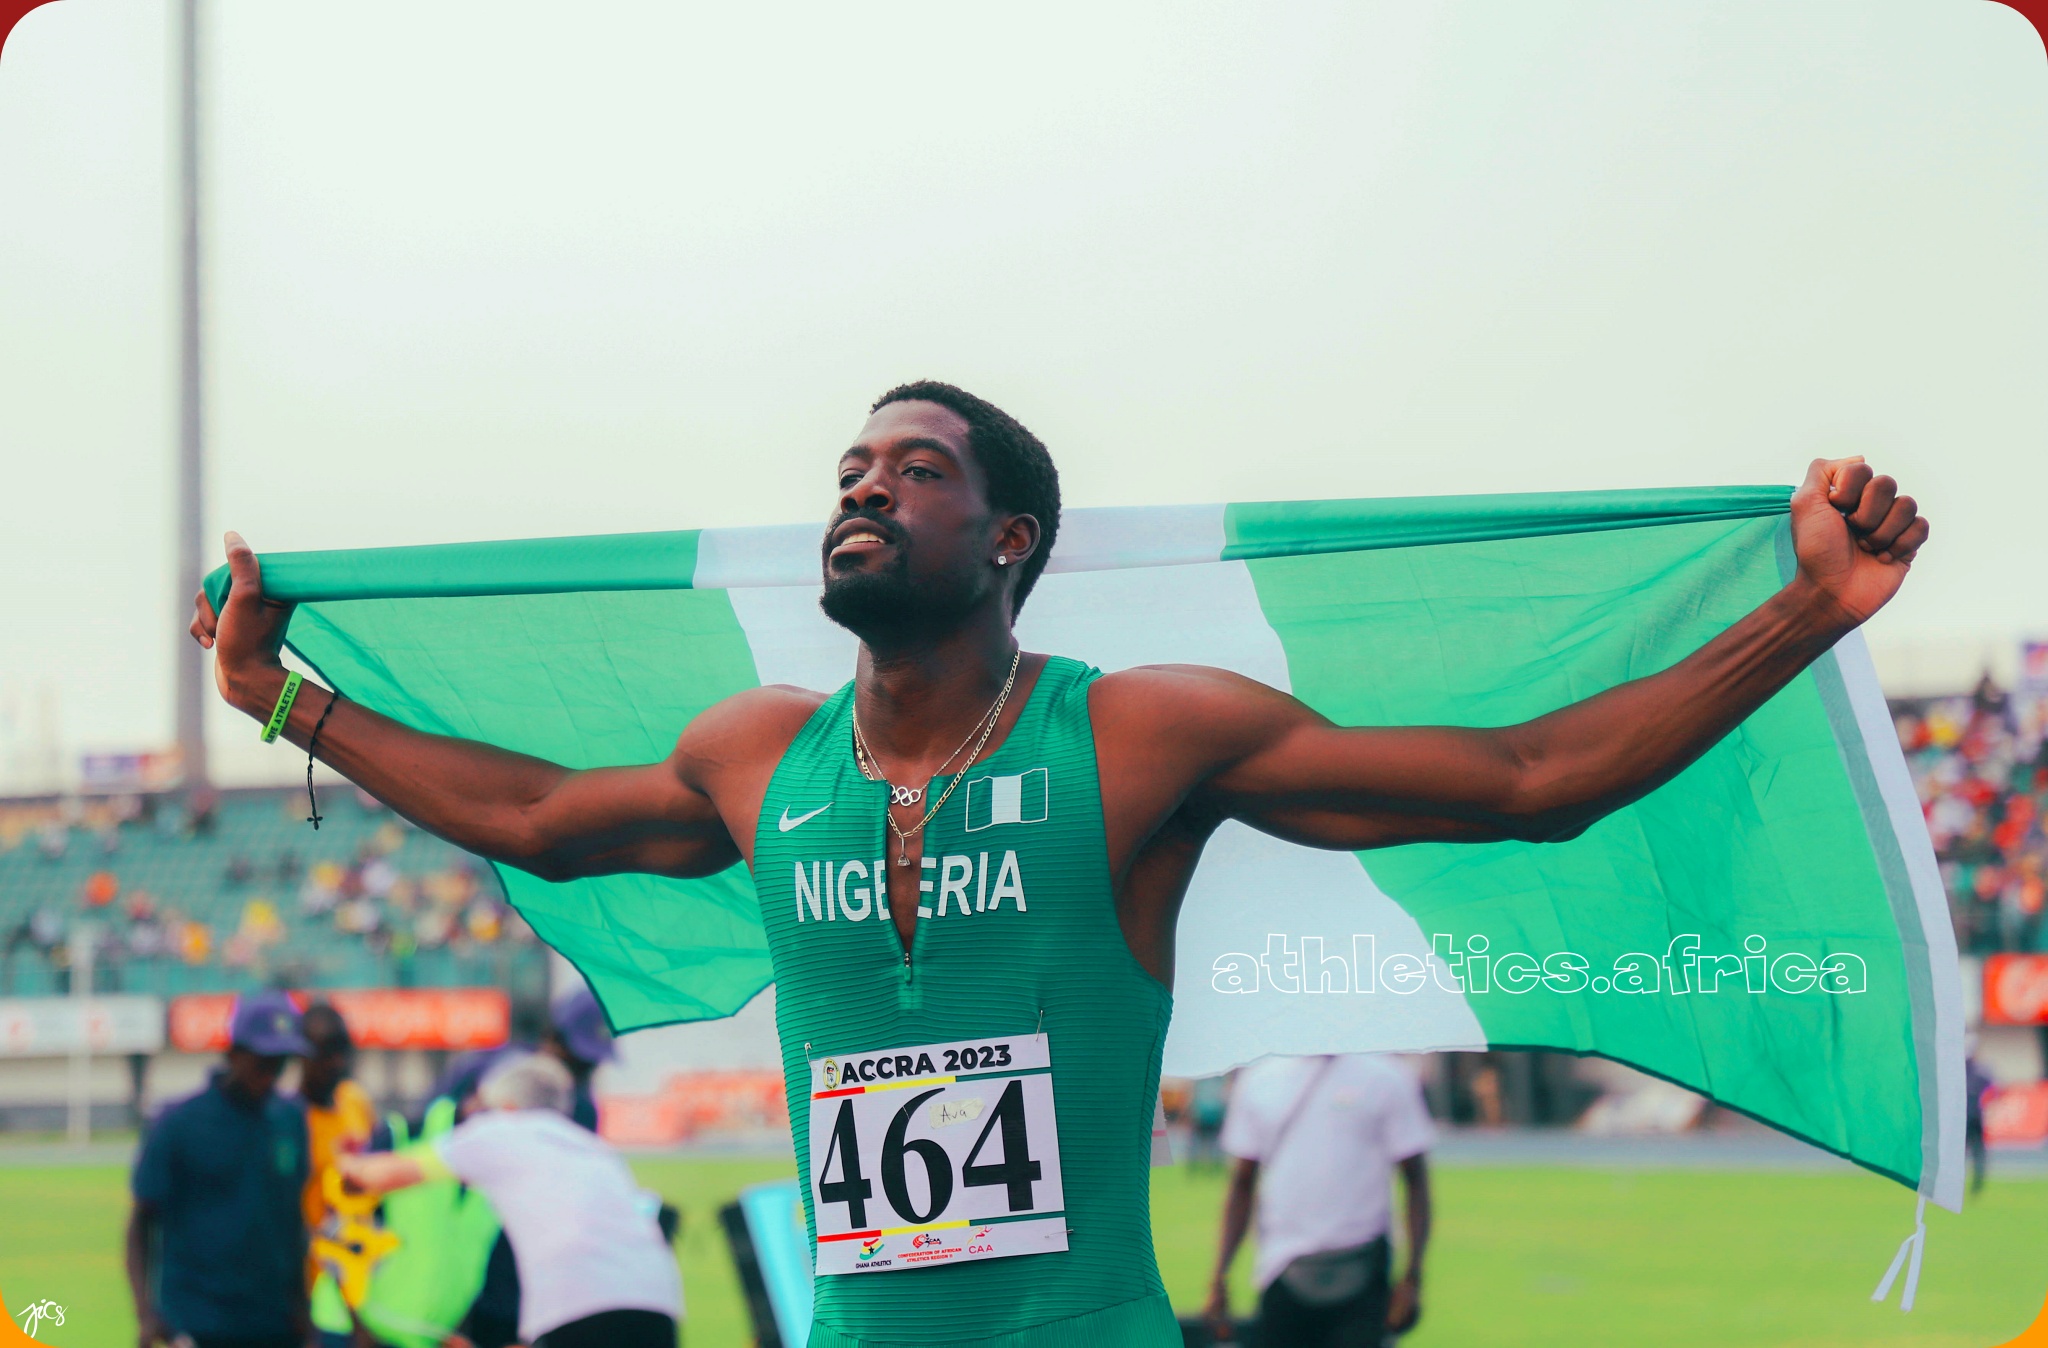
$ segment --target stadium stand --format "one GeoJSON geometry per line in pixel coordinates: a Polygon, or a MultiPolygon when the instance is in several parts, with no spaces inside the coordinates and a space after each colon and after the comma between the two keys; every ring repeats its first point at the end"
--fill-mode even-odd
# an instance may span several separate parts
{"type": "Polygon", "coordinates": [[[0,801],[0,996],[32,996],[70,991],[68,934],[81,919],[96,930],[94,990],[165,995],[266,986],[319,987],[497,986],[508,989],[546,986],[545,950],[506,901],[493,871],[481,861],[405,823],[366,796],[338,786],[322,793],[323,827],[309,829],[304,791],[269,789],[218,792],[188,807],[173,795],[0,801]]]}
{"type": "Polygon", "coordinates": [[[1948,893],[1959,947],[1965,954],[2048,950],[2042,915],[2048,892],[2048,836],[2043,827],[2048,808],[2048,741],[2043,735],[2048,698],[2014,698],[1986,677],[1970,695],[1893,700],[1890,708],[1921,799],[1948,893]]]}

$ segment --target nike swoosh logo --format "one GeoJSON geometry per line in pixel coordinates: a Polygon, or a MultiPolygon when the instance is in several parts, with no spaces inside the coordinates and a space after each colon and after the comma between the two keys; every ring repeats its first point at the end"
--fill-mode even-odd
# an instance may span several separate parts
{"type": "Polygon", "coordinates": [[[784,807],[779,823],[779,831],[786,833],[802,825],[831,807],[832,801],[795,818],[791,817],[787,806],[784,807]]]}

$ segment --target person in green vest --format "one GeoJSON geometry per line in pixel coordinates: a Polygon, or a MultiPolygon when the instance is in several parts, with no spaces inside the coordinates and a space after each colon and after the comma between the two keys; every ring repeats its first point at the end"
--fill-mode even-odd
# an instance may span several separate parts
{"type": "MultiPolygon", "coordinates": [[[[1150,1132],[1169,1008],[1177,910],[1208,837],[1230,819],[1302,845],[1355,851],[1407,843],[1567,839],[1678,773],[1895,594],[1929,531],[1914,502],[1859,459],[1813,462],[1791,506],[1797,573],[1781,591],[1679,664],[1516,726],[1340,728],[1288,695],[1230,672],[1181,665],[1112,672],[1018,648],[1013,623],[1052,554],[1061,522],[1058,476],[1046,448],[1010,415],[953,385],[922,381],[888,391],[840,457],[821,557],[823,611],[861,640],[851,681],[834,693],[770,685],[738,694],[696,716],[661,763],[577,770],[485,744],[426,734],[315,687],[287,707],[283,734],[317,756],[426,830],[550,881],[631,871],[690,878],[750,866],[778,986],[778,1027],[816,1278],[814,1348],[918,1342],[1017,1348],[1180,1343],[1153,1257],[1148,1211],[1150,1132]]],[[[261,722],[281,703],[286,608],[264,600],[259,559],[238,534],[227,535],[232,588],[220,614],[200,595],[192,633],[214,651],[221,695],[261,722]]]]}

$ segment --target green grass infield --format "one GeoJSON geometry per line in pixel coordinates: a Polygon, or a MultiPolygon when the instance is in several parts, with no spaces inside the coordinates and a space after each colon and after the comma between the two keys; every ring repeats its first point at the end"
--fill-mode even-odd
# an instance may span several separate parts
{"type": "MultiPolygon", "coordinates": [[[[1911,1315],[1867,1302],[1868,1295],[1912,1221],[1912,1197],[1892,1184],[1861,1174],[1522,1168],[1439,1168],[1437,1234],[1427,1267],[1424,1321],[1407,1348],[1554,1348],[1656,1344],[1668,1348],[1861,1348],[1865,1345],[1990,1348],[2020,1333],[2048,1292],[2048,1181],[1997,1180],[1959,1217],[1932,1211],[1919,1305],[1911,1315]]],[[[0,1155],[0,1291],[16,1314],[31,1301],[51,1300],[66,1308],[63,1326],[41,1325],[39,1339],[58,1348],[131,1348],[135,1330],[120,1261],[126,1174],[108,1166],[7,1167],[0,1155]]],[[[684,1341],[692,1348],[740,1348],[752,1340],[715,1211],[745,1185],[786,1175],[787,1166],[769,1161],[641,1159],[633,1164],[643,1183],[683,1209],[685,1221],[678,1247],[689,1309],[684,1341]]],[[[1177,1169],[1154,1171],[1154,1229],[1162,1272],[1176,1305],[1193,1312],[1203,1301],[1222,1199],[1222,1175],[1177,1169]]],[[[1240,1312],[1250,1309],[1249,1258],[1241,1256],[1234,1274],[1240,1312]]]]}

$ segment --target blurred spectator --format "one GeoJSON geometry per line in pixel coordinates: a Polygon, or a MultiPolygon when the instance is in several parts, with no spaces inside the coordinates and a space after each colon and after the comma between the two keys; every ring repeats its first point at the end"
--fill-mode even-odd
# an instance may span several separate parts
{"type": "Polygon", "coordinates": [[[374,1193],[452,1176],[481,1190],[501,1217],[524,1284],[517,1328],[520,1340],[540,1348],[674,1348],[683,1303],[677,1265],[656,1220],[657,1199],[640,1191],[622,1158],[602,1141],[562,1117],[570,1105],[574,1083],[562,1065],[544,1054],[506,1055],[484,1076],[476,1093],[482,1109],[441,1137],[397,1153],[346,1157],[338,1163],[351,1184],[374,1193]]]}
{"type": "Polygon", "coordinates": [[[1986,1176],[1987,1149],[1984,1128],[1983,1099],[1994,1083],[1983,1070],[1972,1051],[1965,1061],[1966,1117],[1966,1147],[1972,1174],[1971,1189],[1972,1194],[1981,1192],[1986,1176]]]}
{"type": "Polygon", "coordinates": [[[599,1118],[590,1085],[596,1067],[615,1058],[617,1052],[604,1013],[587,986],[580,986],[552,1001],[548,1024],[537,1043],[510,1042],[503,1047],[464,1054],[453,1062],[433,1093],[466,1106],[483,1078],[502,1056],[536,1051],[555,1058],[570,1072],[574,1095],[567,1113],[576,1124],[596,1132],[599,1118]]]}
{"type": "MultiPolygon", "coordinates": [[[[376,1122],[374,1105],[366,1091],[352,1079],[353,1042],[345,1021],[331,1005],[318,1001],[307,1008],[302,1017],[302,1032],[311,1052],[301,1058],[299,1096],[305,1111],[309,1151],[308,1176],[300,1198],[307,1231],[317,1232],[332,1214],[322,1188],[323,1172],[335,1165],[337,1157],[366,1149],[376,1122]]],[[[350,1348],[352,1323],[331,1278],[309,1261],[308,1280],[314,1320],[324,1348],[350,1348]]]]}
{"type": "Polygon", "coordinates": [[[61,910],[52,906],[46,905],[37,909],[28,920],[28,928],[31,939],[37,948],[47,954],[62,946],[64,939],[64,916],[61,910]]]}
{"type": "Polygon", "coordinates": [[[238,998],[231,1020],[227,1058],[203,1090],[165,1109],[144,1140],[132,1177],[133,1203],[127,1233],[127,1268],[142,1348],[187,1335],[200,1348],[302,1348],[308,1337],[304,1267],[306,1236],[300,1205],[308,1158],[306,1119],[298,1107],[274,1094],[287,1055],[308,1053],[298,1014],[284,993],[266,992],[238,998]]]}
{"type": "Polygon", "coordinates": [[[2045,698],[2011,698],[1986,676],[1970,696],[1893,701],[1894,722],[1918,791],[1949,897],[1959,946],[1968,953],[2042,949],[2044,900],[2048,900],[2048,837],[2042,830],[2048,799],[2048,759],[2041,736],[2045,698]]]}
{"type": "Polygon", "coordinates": [[[1191,1143],[1188,1164],[1191,1171],[1220,1169],[1223,1162],[1220,1140],[1228,1102],[1230,1078],[1226,1073],[1197,1079],[1193,1084],[1189,1107],[1191,1143]]]}
{"type": "Polygon", "coordinates": [[[219,800],[218,793],[209,788],[201,788],[190,793],[185,802],[183,829],[189,835],[195,837],[211,836],[216,829],[219,800]]]}
{"type": "Polygon", "coordinates": [[[1207,1314],[1217,1338],[1233,1336],[1226,1279],[1256,1202],[1258,1231],[1255,1281],[1260,1289],[1257,1341],[1261,1348],[1377,1348],[1388,1332],[1405,1333],[1420,1315],[1421,1270],[1432,1216],[1425,1153],[1435,1137],[1418,1082],[1400,1064],[1383,1056],[1357,1054],[1263,1059],[1238,1074],[1222,1136],[1223,1149],[1236,1158],[1207,1314]],[[1391,1280],[1392,1172],[1398,1167],[1406,1190],[1407,1269],[1398,1283],[1391,1280]]]}
{"type": "Polygon", "coordinates": [[[126,934],[128,952],[132,958],[142,960],[153,959],[165,953],[166,943],[163,928],[151,918],[145,917],[131,922],[126,934]]]}
{"type": "MultiPolygon", "coordinates": [[[[603,1012],[587,987],[581,986],[555,1000],[550,1009],[550,1022],[537,1047],[539,1053],[557,1060],[569,1073],[572,1094],[564,1111],[576,1125],[596,1133],[599,1121],[590,1082],[596,1066],[617,1056],[603,1012]]],[[[507,1236],[501,1236],[490,1256],[484,1283],[466,1321],[467,1336],[477,1348],[502,1348],[516,1341],[521,1316],[522,1290],[514,1251],[507,1236]]],[[[504,1060],[534,1052],[534,1047],[515,1043],[493,1050],[468,1054],[456,1060],[435,1093],[455,1100],[466,1111],[474,1106],[482,1081],[504,1060]]]]}
{"type": "Polygon", "coordinates": [[[373,856],[363,864],[360,875],[360,884],[363,893],[372,898],[382,900],[391,894],[398,879],[398,872],[384,856],[373,856]]]}
{"type": "Polygon", "coordinates": [[[593,1131],[597,1130],[597,1113],[590,1087],[595,1068],[616,1058],[616,1049],[605,1014],[587,986],[581,986],[556,1000],[551,1007],[550,1026],[541,1039],[541,1051],[559,1060],[571,1072],[576,1099],[574,1120],[593,1131]]]}

